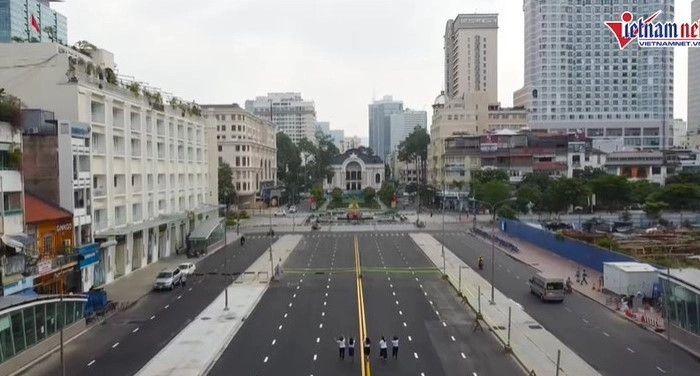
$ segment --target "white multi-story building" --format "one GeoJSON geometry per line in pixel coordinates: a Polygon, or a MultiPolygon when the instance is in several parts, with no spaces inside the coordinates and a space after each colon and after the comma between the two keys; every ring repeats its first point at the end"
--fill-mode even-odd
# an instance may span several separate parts
{"type": "Polygon", "coordinates": [[[689,147],[689,142],[687,124],[685,120],[681,119],[673,119],[672,126],[672,131],[671,135],[673,141],[671,146],[675,148],[685,148],[689,147]]]}
{"type": "Polygon", "coordinates": [[[261,118],[271,120],[277,127],[278,131],[283,132],[296,144],[302,139],[305,138],[311,141],[315,141],[316,122],[316,113],[314,101],[306,101],[302,98],[301,93],[287,92],[289,93],[270,93],[266,96],[259,96],[252,100],[245,101],[245,109],[261,118]]]}
{"type": "Polygon", "coordinates": [[[390,115],[390,154],[397,150],[399,144],[404,140],[418,127],[425,129],[427,128],[427,111],[419,111],[407,109],[404,111],[390,115]]]}
{"type": "MultiPolygon", "coordinates": [[[[688,88],[687,101],[687,130],[689,136],[696,136],[700,135],[700,54],[700,48],[688,48],[688,88]]],[[[691,4],[691,20],[696,21],[700,18],[700,0],[693,0],[691,4]]]]}
{"type": "Polygon", "coordinates": [[[205,118],[215,123],[217,135],[218,155],[219,160],[225,162],[231,167],[233,175],[233,182],[239,199],[238,204],[245,208],[253,207],[256,201],[256,195],[263,187],[272,187],[276,185],[277,162],[276,157],[276,126],[268,120],[258,117],[243,109],[236,103],[229,105],[202,105],[205,118]]]}
{"type": "Polygon", "coordinates": [[[141,90],[141,85],[132,82],[129,90],[119,84],[112,53],[98,48],[88,56],[58,44],[0,44],[0,66],[11,68],[0,69],[0,86],[17,96],[30,108],[50,109],[64,122],[89,124],[91,130],[90,149],[91,188],[92,220],[95,241],[100,243],[99,261],[94,268],[93,285],[99,286],[184,248],[186,235],[200,222],[217,216],[217,192],[209,188],[210,174],[216,174],[216,166],[209,166],[209,153],[216,153],[206,142],[208,132],[198,106],[173,99],[164,105],[161,92],[141,90]]]}
{"type": "Polygon", "coordinates": [[[663,11],[655,21],[672,21],[674,17],[674,2],[670,0],[642,2],[634,0],[625,0],[610,2],[543,2],[539,0],[524,0],[524,7],[524,87],[516,93],[518,104],[525,104],[530,111],[529,128],[571,133],[582,128],[588,137],[624,137],[625,145],[636,148],[651,149],[666,148],[671,142],[670,129],[673,117],[673,48],[641,48],[634,42],[621,50],[611,31],[605,26],[604,21],[617,21],[623,12],[628,11],[636,17],[645,17],[657,11],[663,11]]]}

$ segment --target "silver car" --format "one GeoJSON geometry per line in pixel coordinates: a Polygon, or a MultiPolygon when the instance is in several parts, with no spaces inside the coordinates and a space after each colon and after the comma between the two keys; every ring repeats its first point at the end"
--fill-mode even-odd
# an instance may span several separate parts
{"type": "Polygon", "coordinates": [[[153,286],[154,290],[166,290],[164,289],[172,290],[176,286],[182,283],[183,279],[183,273],[182,273],[178,267],[172,268],[163,269],[157,276],[153,286]]]}

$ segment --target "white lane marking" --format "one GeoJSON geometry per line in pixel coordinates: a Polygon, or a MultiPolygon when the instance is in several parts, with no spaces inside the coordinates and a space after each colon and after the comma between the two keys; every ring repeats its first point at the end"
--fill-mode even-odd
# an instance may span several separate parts
{"type": "Polygon", "coordinates": [[[303,282],[303,278],[302,280],[301,278],[299,283],[302,283],[303,282]]]}
{"type": "Polygon", "coordinates": [[[423,285],[421,284],[419,284],[420,288],[423,289],[423,285]]]}
{"type": "Polygon", "coordinates": [[[390,288],[393,288],[393,284],[390,284],[390,288]]]}
{"type": "Polygon", "coordinates": [[[635,353],[636,352],[632,349],[628,347],[627,346],[627,350],[631,353],[635,353]]]}
{"type": "Polygon", "coordinates": [[[402,311],[400,309],[399,311],[399,315],[402,315],[402,311]]]}
{"type": "Polygon", "coordinates": [[[564,307],[565,310],[570,313],[573,311],[567,307],[564,307]]]}
{"type": "Polygon", "coordinates": [[[610,335],[608,333],[604,332],[603,331],[603,335],[607,336],[605,337],[610,337],[610,335]]]}
{"type": "Polygon", "coordinates": [[[329,285],[327,285],[326,288],[329,289],[329,285]]]}
{"type": "Polygon", "coordinates": [[[136,328],[131,332],[134,333],[135,333],[140,330],[139,329],[138,327],[136,328]]]}
{"type": "Polygon", "coordinates": [[[169,307],[169,305],[167,305],[163,308],[168,309],[169,307]]]}
{"type": "Polygon", "coordinates": [[[325,315],[325,312],[322,312],[322,317],[326,316],[325,315]]]}
{"type": "Polygon", "coordinates": [[[290,301],[289,306],[289,307],[293,307],[291,306],[293,305],[290,301]]]}
{"type": "Polygon", "coordinates": [[[112,348],[116,348],[119,344],[119,342],[115,342],[117,343],[113,344],[112,348]]]}
{"type": "Polygon", "coordinates": [[[398,305],[399,303],[398,299],[397,301],[396,299],[395,304],[398,305]]]}
{"type": "Polygon", "coordinates": [[[276,342],[276,339],[273,339],[271,344],[274,346],[276,342]]]}
{"type": "Polygon", "coordinates": [[[269,358],[267,355],[264,359],[264,363],[268,363],[267,362],[269,358]]]}
{"type": "Polygon", "coordinates": [[[415,277],[415,281],[419,281],[417,277],[415,277]]]}
{"type": "Polygon", "coordinates": [[[429,300],[429,304],[432,305],[434,304],[432,300],[429,300]]]}
{"type": "Polygon", "coordinates": [[[456,341],[455,337],[453,336],[451,336],[452,341],[456,341]]]}
{"type": "Polygon", "coordinates": [[[328,297],[328,293],[326,291],[325,296],[326,297],[328,297]]]}
{"type": "Polygon", "coordinates": [[[323,305],[326,306],[327,304],[326,300],[325,302],[324,300],[323,305]]]}
{"type": "Polygon", "coordinates": [[[293,294],[293,298],[296,298],[296,294],[297,293],[293,294]]]}
{"type": "Polygon", "coordinates": [[[317,359],[317,354],[314,354],[313,359],[315,362],[317,359]]]}
{"type": "Polygon", "coordinates": [[[424,296],[427,296],[427,292],[424,291],[423,294],[424,292],[424,296]]]}
{"type": "Polygon", "coordinates": [[[466,355],[462,352],[461,353],[461,357],[464,359],[466,359],[466,355]]]}
{"type": "Polygon", "coordinates": [[[278,330],[282,330],[283,326],[284,325],[279,325],[278,330]]]}
{"type": "Polygon", "coordinates": [[[321,342],[320,341],[320,337],[317,337],[316,342],[317,343],[321,342]]]}
{"type": "Polygon", "coordinates": [[[419,358],[417,353],[416,352],[412,353],[414,354],[414,358],[417,359],[419,358]]]}
{"type": "Polygon", "coordinates": [[[666,372],[664,369],[658,366],[656,368],[661,372],[665,374],[666,372]]]}
{"type": "Polygon", "coordinates": [[[323,328],[323,323],[321,323],[320,325],[319,323],[319,328],[323,328]]]}
{"type": "Polygon", "coordinates": [[[89,367],[90,366],[95,363],[96,360],[93,360],[89,362],[87,366],[89,367]]]}
{"type": "Polygon", "coordinates": [[[410,335],[407,337],[409,341],[412,341],[412,337],[410,335]]]}
{"type": "Polygon", "coordinates": [[[285,313],[284,316],[284,318],[287,318],[288,317],[288,313],[285,313]]]}
{"type": "Polygon", "coordinates": [[[442,323],[443,327],[447,327],[447,326],[446,322],[443,321],[442,323]]]}
{"type": "Polygon", "coordinates": [[[179,295],[177,298],[177,300],[181,299],[182,295],[179,295]]]}
{"type": "Polygon", "coordinates": [[[406,322],[403,322],[403,326],[406,327],[407,327],[407,326],[406,322]]]}
{"type": "Polygon", "coordinates": [[[436,309],[435,311],[436,315],[440,316],[439,315],[439,313],[436,309]]]}
{"type": "Polygon", "coordinates": [[[583,322],[587,324],[589,323],[588,320],[584,319],[582,319],[583,322]]]}
{"type": "Polygon", "coordinates": [[[392,295],[395,296],[396,296],[396,293],[392,291],[392,295]]]}
{"type": "Polygon", "coordinates": [[[189,290],[187,291],[192,291],[192,287],[191,287],[187,289],[189,290]]]}
{"type": "Polygon", "coordinates": [[[296,289],[298,290],[300,287],[301,286],[297,286],[296,289]]]}
{"type": "Polygon", "coordinates": [[[154,315],[150,317],[150,320],[153,320],[155,317],[155,315],[154,315]]]}

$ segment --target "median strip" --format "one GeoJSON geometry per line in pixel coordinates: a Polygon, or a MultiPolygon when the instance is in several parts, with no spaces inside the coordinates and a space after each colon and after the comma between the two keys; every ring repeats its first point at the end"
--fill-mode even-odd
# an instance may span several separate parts
{"type": "Polygon", "coordinates": [[[356,235],[354,241],[355,266],[356,280],[356,286],[358,309],[359,338],[360,346],[360,351],[362,351],[361,362],[361,366],[362,376],[371,376],[371,371],[369,361],[369,359],[365,359],[364,352],[364,340],[367,336],[366,322],[362,278],[362,270],[359,251],[359,243],[356,235]]]}

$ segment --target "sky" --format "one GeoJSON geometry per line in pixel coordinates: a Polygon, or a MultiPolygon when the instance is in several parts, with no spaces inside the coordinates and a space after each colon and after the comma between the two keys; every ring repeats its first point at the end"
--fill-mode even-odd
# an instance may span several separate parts
{"type": "MultiPolygon", "coordinates": [[[[114,53],[119,72],[180,97],[200,103],[239,103],[270,92],[301,92],[305,99],[315,101],[318,121],[330,121],[332,129],[344,129],[346,136],[357,135],[366,138],[368,134],[368,103],[387,94],[404,102],[404,107],[428,111],[430,120],[432,103],[443,87],[443,35],[446,21],[461,13],[499,13],[498,58],[498,98],[503,106],[512,105],[512,93],[523,85],[523,23],[522,0],[147,0],[67,0],[51,5],[68,18],[69,44],[83,39],[114,53]]],[[[675,117],[685,119],[687,103],[687,50],[675,48],[675,117]]],[[[676,0],[676,21],[690,21],[690,0],[676,0]]]]}

